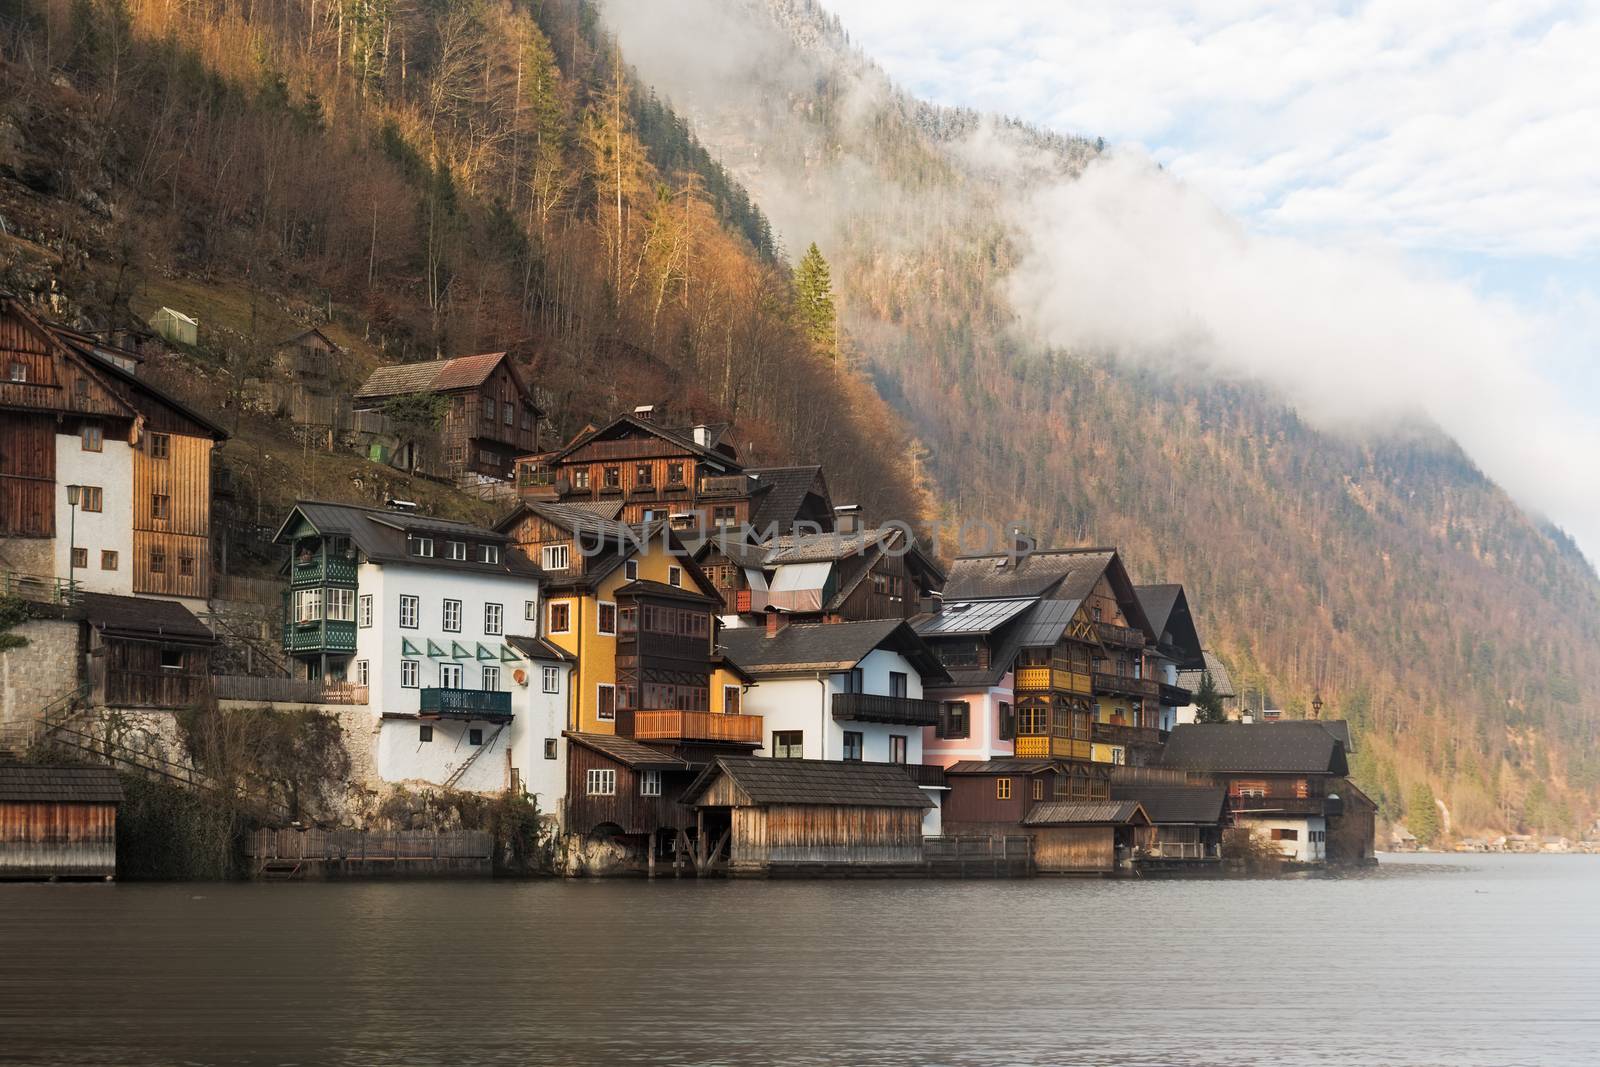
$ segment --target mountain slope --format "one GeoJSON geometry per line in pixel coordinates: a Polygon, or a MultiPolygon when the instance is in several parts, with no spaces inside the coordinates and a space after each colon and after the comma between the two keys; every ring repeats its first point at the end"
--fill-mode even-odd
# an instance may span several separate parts
{"type": "Polygon", "coordinates": [[[697,134],[752,191],[790,250],[817,241],[831,260],[855,351],[922,440],[948,518],[1021,520],[1049,541],[1121,545],[1137,577],[1188,584],[1208,639],[1238,666],[1250,700],[1302,710],[1319,687],[1334,709],[1358,721],[1368,742],[1357,761],[1361,781],[1396,819],[1417,784],[1437,789],[1462,827],[1569,829],[1595,812],[1600,780],[1600,583],[1569,540],[1531,520],[1432,427],[1415,425],[1363,440],[1318,431],[1262,389],[1124,367],[1089,355],[1049,351],[1021,332],[1005,291],[1027,225],[1015,205],[1034,183],[1077,173],[1102,146],[972,114],[931,108],[897,91],[821,8],[808,0],[700,0],[664,8],[638,0],[610,0],[605,17],[644,79],[692,118],[697,134]]]}

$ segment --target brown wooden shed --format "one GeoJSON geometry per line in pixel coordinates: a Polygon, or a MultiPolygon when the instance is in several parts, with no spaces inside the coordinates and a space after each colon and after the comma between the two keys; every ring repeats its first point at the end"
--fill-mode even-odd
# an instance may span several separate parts
{"type": "Polygon", "coordinates": [[[869,874],[922,868],[922,818],[931,802],[902,765],[839,761],[774,759],[724,756],[711,763],[683,794],[682,803],[696,811],[698,841],[703,842],[711,866],[726,860],[730,874],[830,873],[835,874],[869,874]]]}
{"type": "Polygon", "coordinates": [[[123,796],[118,777],[110,768],[0,763],[0,880],[77,878],[112,879],[116,870],[116,813],[123,796]]]}
{"type": "Polygon", "coordinates": [[[1135,827],[1148,827],[1151,822],[1138,801],[1094,800],[1090,801],[1048,801],[1034,805],[1022,822],[1033,841],[1035,869],[1041,873],[1084,874],[1111,874],[1116,872],[1119,854],[1130,855],[1135,827]]]}

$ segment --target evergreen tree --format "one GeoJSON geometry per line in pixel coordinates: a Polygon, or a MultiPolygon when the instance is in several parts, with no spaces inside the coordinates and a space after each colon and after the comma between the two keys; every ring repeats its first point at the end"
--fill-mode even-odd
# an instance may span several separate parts
{"type": "Polygon", "coordinates": [[[1202,676],[1200,684],[1193,697],[1196,709],[1195,722],[1200,723],[1218,723],[1227,721],[1222,700],[1210,671],[1205,671],[1202,676]]]}
{"type": "Polygon", "coordinates": [[[836,313],[833,300],[829,267],[814,241],[800,262],[795,275],[795,286],[797,307],[802,326],[818,350],[830,359],[837,359],[836,313]]]}
{"type": "Polygon", "coordinates": [[[1424,781],[1414,785],[1408,797],[1407,810],[1407,824],[1410,831],[1417,839],[1419,843],[1427,845],[1435,842],[1440,836],[1442,829],[1438,808],[1431,787],[1424,781]]]}

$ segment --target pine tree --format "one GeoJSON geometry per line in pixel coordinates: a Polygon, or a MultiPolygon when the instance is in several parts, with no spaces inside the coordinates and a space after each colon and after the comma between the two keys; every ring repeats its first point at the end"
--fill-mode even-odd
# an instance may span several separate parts
{"type": "Polygon", "coordinates": [[[833,300],[829,267],[814,241],[800,262],[795,275],[795,285],[797,309],[803,327],[817,349],[831,360],[837,358],[836,313],[833,300]]]}
{"type": "Polygon", "coordinates": [[[1407,824],[1410,831],[1417,839],[1419,843],[1426,845],[1434,843],[1441,834],[1442,828],[1438,809],[1433,792],[1427,782],[1418,782],[1410,791],[1407,804],[1407,824]]]}
{"type": "Polygon", "coordinates": [[[1218,723],[1226,721],[1226,714],[1224,710],[1222,700],[1210,671],[1204,671],[1200,684],[1193,697],[1196,708],[1195,722],[1200,723],[1218,723]]]}

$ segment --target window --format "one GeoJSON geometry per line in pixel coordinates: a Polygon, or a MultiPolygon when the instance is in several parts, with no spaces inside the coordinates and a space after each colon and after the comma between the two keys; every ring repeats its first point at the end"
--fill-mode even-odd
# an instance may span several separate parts
{"type": "Polygon", "coordinates": [[[649,488],[653,486],[653,467],[646,463],[636,464],[635,471],[635,482],[638,487],[649,488]]]}
{"type": "Polygon", "coordinates": [[[424,723],[419,725],[419,733],[418,738],[420,743],[431,743],[433,740],[433,725],[424,723]]]}
{"type": "Polygon", "coordinates": [[[464,542],[456,541],[448,541],[445,543],[446,559],[464,561],[467,559],[467,547],[464,542]]]}
{"type": "Polygon", "coordinates": [[[455,663],[440,663],[439,668],[439,684],[441,688],[463,688],[463,668],[461,664],[455,663]]]}
{"type": "Polygon", "coordinates": [[[544,666],[541,670],[541,691],[548,694],[558,693],[560,680],[558,667],[544,666]]]}
{"type": "Polygon", "coordinates": [[[634,581],[638,580],[639,572],[639,565],[637,560],[628,560],[625,564],[625,577],[627,581],[634,581]]]}
{"type": "Polygon", "coordinates": [[[462,601],[453,599],[444,599],[442,603],[442,626],[445,632],[460,632],[462,627],[462,601]]]}
{"type": "Polygon", "coordinates": [[[177,649],[163,648],[160,653],[160,669],[165,670],[182,670],[184,665],[182,651],[177,649]]]}
{"type": "Polygon", "coordinates": [[[1014,740],[1016,736],[1016,718],[1012,703],[1001,701],[998,706],[999,712],[999,740],[1014,740]]]}
{"type": "Polygon", "coordinates": [[[661,797],[661,772],[657,770],[647,770],[640,773],[640,795],[647,797],[661,797]]]}
{"type": "Polygon", "coordinates": [[[590,471],[586,468],[576,468],[571,473],[572,485],[575,490],[588,490],[590,487],[590,471]]]}
{"type": "Polygon", "coordinates": [[[615,635],[617,631],[617,608],[614,602],[598,602],[597,623],[597,632],[602,635],[615,635]]]}
{"type": "Polygon", "coordinates": [[[855,668],[849,671],[837,673],[833,677],[841,693],[863,693],[864,675],[862,668],[855,668]]]}
{"type": "Polygon", "coordinates": [[[724,714],[739,714],[741,710],[742,688],[736,685],[725,685],[723,689],[724,697],[724,714]]]}
{"type": "Polygon", "coordinates": [[[1271,831],[1271,840],[1276,841],[1298,841],[1298,830],[1290,828],[1273,828],[1271,831]]]}
{"type": "Polygon", "coordinates": [[[484,608],[483,632],[487,635],[500,635],[503,631],[503,605],[496,603],[485,603],[484,608]]]}
{"type": "Polygon", "coordinates": [[[179,555],[179,572],[180,576],[191,577],[195,574],[195,557],[191,554],[186,552],[179,555]]]}
{"type": "Polygon", "coordinates": [[[355,664],[355,681],[358,686],[368,686],[370,681],[370,665],[368,660],[357,660],[355,664]]]}
{"type": "Polygon", "coordinates": [[[152,433],[149,437],[149,453],[152,459],[160,459],[164,460],[170,458],[170,435],[161,433],[152,433]]]}
{"type": "Polygon", "coordinates": [[[1032,784],[1032,792],[1033,800],[1038,801],[1042,801],[1045,797],[1045,784],[1043,778],[1035,778],[1032,784]]]}
{"type": "Polygon", "coordinates": [[[371,593],[358,597],[358,626],[363,627],[371,627],[373,623],[373,598],[371,593]]]}
{"type": "Polygon", "coordinates": [[[500,561],[500,549],[498,545],[480,544],[478,547],[478,562],[486,564],[498,564],[500,561]]]}
{"type": "Polygon", "coordinates": [[[681,462],[669,462],[667,466],[667,480],[669,485],[680,486],[684,484],[684,464],[681,462]]]}
{"type": "Polygon", "coordinates": [[[803,731],[774,731],[772,735],[772,749],[774,758],[785,758],[798,759],[803,758],[803,731]]]}
{"type": "Polygon", "coordinates": [[[81,428],[81,450],[91,452],[103,452],[103,428],[97,423],[84,423],[81,428]]]}
{"type": "Polygon", "coordinates": [[[435,556],[433,539],[429,537],[412,536],[409,540],[409,554],[423,558],[431,558],[435,556]]]}
{"type": "Polygon", "coordinates": [[[960,701],[956,702],[946,702],[942,707],[942,722],[938,736],[953,739],[966,738],[970,736],[970,706],[968,702],[960,701]]]}
{"type": "Polygon", "coordinates": [[[569,567],[568,544],[560,544],[544,546],[542,550],[542,567],[546,570],[563,570],[569,567]]]}
{"type": "Polygon", "coordinates": [[[19,361],[11,361],[9,365],[8,377],[10,382],[23,383],[28,381],[27,365],[19,361]]]}
{"type": "Polygon", "coordinates": [[[616,691],[614,685],[601,683],[597,687],[597,718],[602,721],[611,721],[615,719],[616,701],[616,691]]]}
{"type": "Polygon", "coordinates": [[[482,689],[486,691],[500,691],[501,671],[500,666],[484,665],[482,669],[482,689]]]}
{"type": "Polygon", "coordinates": [[[558,758],[558,742],[556,738],[546,738],[544,741],[544,758],[548,760],[554,760],[558,758]]]}
{"type": "Polygon", "coordinates": [[[72,564],[74,568],[88,568],[88,549],[81,547],[74,547],[71,549],[72,559],[72,564]]]}
{"type": "Polygon", "coordinates": [[[537,601],[533,600],[528,600],[524,602],[524,620],[533,621],[537,619],[537,601]]]}
{"type": "Polygon", "coordinates": [[[1007,800],[1011,799],[1012,793],[1012,779],[1008,777],[1003,777],[995,779],[996,800],[1007,800]]]}
{"type": "Polygon", "coordinates": [[[549,633],[566,633],[570,631],[570,603],[565,601],[554,602],[549,605],[549,633]]]}
{"type": "Polygon", "coordinates": [[[415,660],[401,660],[401,684],[403,688],[419,688],[419,663],[415,660]]]}
{"type": "Polygon", "coordinates": [[[586,779],[586,791],[589,796],[615,796],[616,778],[616,771],[611,769],[588,769],[586,779]]]}
{"type": "Polygon", "coordinates": [[[730,525],[737,522],[737,507],[733,505],[715,505],[712,510],[712,520],[715,525],[730,525]]]}
{"type": "Polygon", "coordinates": [[[614,490],[620,488],[620,467],[608,466],[603,469],[603,489],[614,490]]]}
{"type": "Polygon", "coordinates": [[[509,426],[515,425],[516,409],[514,402],[503,402],[503,409],[502,420],[504,425],[509,426]]]}
{"type": "Polygon", "coordinates": [[[114,571],[118,570],[119,564],[119,555],[117,551],[109,550],[102,550],[101,557],[101,569],[105,571],[114,571]]]}
{"type": "Polygon", "coordinates": [[[682,569],[677,566],[669,566],[668,573],[668,584],[675,587],[681,587],[682,583],[682,569]]]}
{"type": "Polygon", "coordinates": [[[1126,753],[1125,748],[1118,746],[1110,747],[1110,762],[1115,765],[1124,765],[1126,762],[1126,753]]]}
{"type": "Polygon", "coordinates": [[[80,504],[83,511],[98,513],[103,511],[103,491],[101,487],[85,485],[81,487],[80,504]]]}
{"type": "Polygon", "coordinates": [[[902,699],[908,697],[908,681],[907,674],[903,672],[891,672],[889,673],[890,695],[902,699]]]}
{"type": "Polygon", "coordinates": [[[483,732],[481,728],[470,728],[468,731],[468,742],[469,746],[477,747],[483,745],[483,732]]]}
{"type": "Polygon", "coordinates": [[[419,600],[417,596],[401,595],[399,599],[398,627],[414,629],[418,627],[419,621],[419,600]]]}
{"type": "Polygon", "coordinates": [[[521,415],[521,429],[527,431],[532,429],[532,424],[531,409],[523,408],[521,415]]]}
{"type": "Polygon", "coordinates": [[[152,547],[150,550],[149,563],[149,569],[152,574],[158,574],[165,573],[166,561],[165,549],[158,547],[152,547]]]}
{"type": "Polygon", "coordinates": [[[329,588],[327,592],[327,619],[337,621],[353,621],[355,617],[355,590],[340,588],[329,588]]]}
{"type": "Polygon", "coordinates": [[[170,516],[170,496],[163,494],[152,494],[151,503],[151,517],[155,520],[166,521],[170,516]]]}
{"type": "Polygon", "coordinates": [[[294,595],[295,619],[298,624],[308,624],[321,621],[324,617],[323,602],[323,590],[319,588],[297,590],[294,595]]]}
{"type": "Polygon", "coordinates": [[[908,737],[904,735],[889,735],[890,763],[904,764],[908,762],[908,737]]]}
{"type": "Polygon", "coordinates": [[[843,742],[842,759],[848,761],[859,761],[863,760],[864,744],[864,736],[862,732],[856,731],[844,731],[843,736],[843,742]]]}

